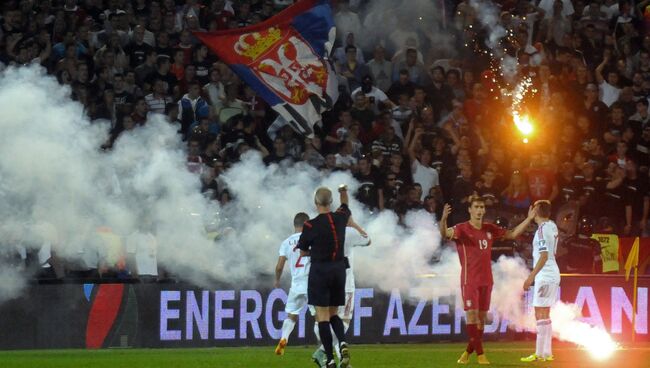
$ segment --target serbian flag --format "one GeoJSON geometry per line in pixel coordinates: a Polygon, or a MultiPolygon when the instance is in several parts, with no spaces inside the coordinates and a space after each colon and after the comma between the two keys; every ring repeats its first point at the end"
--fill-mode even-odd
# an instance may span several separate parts
{"type": "Polygon", "coordinates": [[[261,23],[243,28],[212,32],[194,33],[197,37],[222,59],[242,80],[250,86],[285,120],[299,133],[309,136],[313,134],[313,126],[321,120],[321,113],[332,107],[338,96],[338,83],[334,72],[331,68],[328,59],[335,37],[335,28],[329,0],[302,0],[289,7],[277,15],[261,23]]]}

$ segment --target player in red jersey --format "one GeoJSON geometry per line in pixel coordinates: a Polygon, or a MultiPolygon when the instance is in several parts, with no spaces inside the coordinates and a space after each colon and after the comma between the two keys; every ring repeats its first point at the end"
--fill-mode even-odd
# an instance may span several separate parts
{"type": "Polygon", "coordinates": [[[491,265],[491,251],[494,240],[502,238],[513,239],[519,236],[534,218],[534,208],[530,209],[527,218],[513,230],[506,230],[496,225],[482,222],[485,211],[485,201],[481,196],[473,195],[468,199],[470,220],[464,223],[460,223],[451,228],[447,228],[447,220],[452,208],[446,203],[439,223],[442,235],[456,242],[458,252],[461,265],[461,287],[463,303],[466,314],[466,324],[469,341],[467,348],[458,360],[458,364],[468,364],[471,353],[476,351],[479,364],[490,364],[483,351],[482,342],[483,328],[485,324],[489,308],[493,281],[491,265]]]}

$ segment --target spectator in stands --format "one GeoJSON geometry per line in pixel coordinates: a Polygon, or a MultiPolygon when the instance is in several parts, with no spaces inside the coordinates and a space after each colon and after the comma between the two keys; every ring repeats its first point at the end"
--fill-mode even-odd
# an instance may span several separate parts
{"type": "Polygon", "coordinates": [[[591,219],[587,217],[582,217],[579,221],[576,234],[569,237],[560,242],[557,251],[558,265],[562,273],[585,274],[590,274],[595,273],[599,270],[602,270],[601,259],[601,247],[598,241],[591,238],[593,233],[593,224],[591,219]]]}
{"type": "Polygon", "coordinates": [[[515,171],[511,174],[509,183],[505,190],[501,194],[505,205],[513,208],[522,210],[526,209],[530,206],[531,202],[528,192],[528,185],[525,180],[525,178],[520,171],[515,171]]]}
{"type": "Polygon", "coordinates": [[[391,86],[393,69],[392,63],[385,58],[385,48],[379,44],[374,50],[374,58],[370,60],[367,64],[370,74],[376,85],[382,92],[387,92],[391,86]]]}
{"type": "Polygon", "coordinates": [[[626,171],[625,186],[625,225],[623,231],[623,235],[628,236],[641,236],[645,233],[648,220],[648,213],[650,209],[650,189],[647,177],[641,177],[637,170],[637,164],[633,161],[629,161],[625,166],[626,171]]]}
{"type": "Polygon", "coordinates": [[[277,136],[273,142],[273,149],[272,153],[267,156],[263,161],[268,165],[273,163],[278,164],[283,163],[289,163],[293,162],[293,157],[288,154],[285,139],[281,136],[277,136]]]}
{"type": "Polygon", "coordinates": [[[375,119],[376,115],[374,111],[371,106],[370,102],[367,96],[362,92],[358,92],[354,98],[354,104],[350,112],[352,118],[361,124],[362,130],[365,132],[369,132],[375,119]]]}
{"type": "Polygon", "coordinates": [[[165,86],[165,82],[161,79],[156,79],[154,82],[153,89],[152,93],[145,96],[145,100],[148,107],[150,113],[164,114],[167,104],[174,102],[171,97],[167,96],[165,86]]]}
{"type": "MultiPolygon", "coordinates": [[[[408,98],[413,97],[416,84],[409,79],[409,71],[406,69],[400,69],[397,80],[394,81],[386,92],[391,101],[398,101],[398,100],[402,94],[406,94],[408,98]]],[[[401,99],[400,102],[401,105],[401,99]]]]}
{"type": "Polygon", "coordinates": [[[341,75],[346,78],[349,90],[353,91],[361,86],[362,78],[367,75],[369,75],[369,71],[365,64],[362,63],[357,60],[357,48],[352,45],[345,46],[345,52],[346,56],[345,60],[339,63],[340,71],[341,75]]]}
{"type": "Polygon", "coordinates": [[[148,111],[148,107],[144,97],[138,97],[135,102],[131,116],[132,119],[135,125],[143,125],[146,123],[148,111]]]}
{"type": "Polygon", "coordinates": [[[427,88],[426,92],[432,103],[432,107],[435,114],[436,121],[451,112],[452,108],[452,101],[454,98],[454,93],[449,85],[446,84],[444,67],[439,66],[433,66],[429,72],[431,83],[427,88]]]}
{"type": "Polygon", "coordinates": [[[412,176],[413,182],[420,184],[423,192],[424,193],[428,194],[431,187],[439,187],[439,176],[437,170],[431,167],[432,159],[432,154],[430,149],[425,147],[421,147],[418,152],[417,145],[421,144],[421,140],[424,130],[420,128],[417,129],[408,149],[409,156],[411,164],[412,176]]]}
{"type": "Polygon", "coordinates": [[[354,172],[357,170],[357,159],[353,155],[353,146],[351,140],[346,140],[339,144],[338,154],[337,152],[335,156],[336,160],[336,167],[342,170],[348,170],[354,172]]]}
{"type": "Polygon", "coordinates": [[[387,96],[382,90],[378,88],[373,85],[373,80],[371,75],[367,75],[362,78],[361,86],[352,91],[351,97],[352,96],[353,100],[358,94],[363,93],[368,100],[368,102],[372,108],[374,113],[377,114],[382,106],[386,106],[392,108],[396,105],[391,101],[389,100],[387,96]]]}
{"type": "Polygon", "coordinates": [[[406,56],[404,61],[394,62],[393,81],[397,81],[399,78],[399,72],[402,70],[408,70],[409,80],[415,84],[421,86],[425,84],[427,79],[427,74],[424,67],[421,62],[418,61],[418,53],[417,49],[413,47],[409,47],[406,51],[405,56],[406,56]]]}
{"type": "MultiPolygon", "coordinates": [[[[366,160],[384,194],[384,208],[401,212],[422,205],[432,212],[437,200],[460,201],[471,190],[491,199],[502,187],[502,205],[517,212],[528,207],[531,198],[554,197],[556,202],[578,200],[581,214],[608,216],[621,235],[643,233],[644,208],[650,155],[650,117],[647,97],[650,93],[650,39],[630,16],[627,3],[618,11],[616,3],[582,5],[565,0],[539,3],[546,13],[525,4],[502,4],[502,26],[517,37],[519,45],[510,45],[511,37],[497,43],[520,60],[516,81],[531,75],[537,93],[521,102],[539,124],[531,143],[551,147],[541,155],[514,155],[508,123],[510,103],[493,92],[506,87],[498,73],[491,72],[480,34],[470,33],[478,48],[460,39],[450,47],[459,50],[457,58],[448,59],[429,43],[434,27],[418,30],[418,35],[395,31],[384,39],[401,48],[389,59],[375,29],[362,29],[358,20],[369,2],[345,3],[335,15],[340,30],[337,69],[342,93],[333,111],[323,116],[322,132],[317,126],[315,137],[299,137],[288,127],[265,133],[275,118],[266,104],[222,62],[192,35],[192,31],[225,29],[251,24],[268,18],[293,1],[190,1],[178,7],[173,1],[112,1],[8,2],[4,4],[0,36],[0,66],[39,63],[71,90],[90,118],[110,120],[110,137],[103,147],[110,148],[120,135],[145,122],[145,111],[161,114],[172,124],[177,124],[194,157],[201,157],[205,181],[211,182],[214,158],[225,168],[240,158],[241,153],[251,149],[267,154],[266,146],[275,148],[267,161],[305,162],[326,172],[355,169],[351,163],[359,159],[358,177],[364,176],[366,160]],[[437,173],[439,185],[428,185],[414,162],[437,173]],[[275,149],[277,136],[284,142],[284,149],[275,149]],[[368,64],[363,64],[363,55],[374,56],[368,64]],[[458,180],[475,173],[474,180],[458,180]],[[573,5],[579,7],[572,17],[573,5]]],[[[460,26],[449,23],[445,32],[469,35],[468,28],[477,15],[464,0],[453,9],[460,26]]],[[[220,186],[213,195],[225,203],[231,196],[220,186]]]]}
{"type": "Polygon", "coordinates": [[[383,190],[381,184],[382,180],[380,175],[374,171],[371,161],[368,157],[363,157],[358,160],[359,171],[354,176],[360,184],[360,185],[355,196],[360,202],[372,210],[384,210],[384,205],[383,190]]]}
{"type": "Polygon", "coordinates": [[[184,135],[187,135],[188,130],[191,125],[196,122],[202,117],[209,116],[209,106],[205,100],[200,95],[200,88],[197,82],[194,82],[189,85],[188,93],[183,96],[178,102],[179,108],[179,113],[181,124],[181,128],[184,135]]]}

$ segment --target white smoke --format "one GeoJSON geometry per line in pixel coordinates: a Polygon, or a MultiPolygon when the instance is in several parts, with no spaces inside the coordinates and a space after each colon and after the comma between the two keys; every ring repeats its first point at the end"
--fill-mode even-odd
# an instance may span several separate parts
{"type": "MultiPolygon", "coordinates": [[[[433,47],[440,58],[456,56],[455,38],[452,32],[443,28],[443,26],[451,26],[451,24],[444,25],[441,17],[442,11],[440,4],[426,0],[375,0],[367,4],[360,16],[363,26],[363,37],[357,34],[355,40],[365,52],[370,52],[379,44],[385,46],[391,53],[396,52],[405,47],[407,39],[412,38],[420,51],[424,52],[433,47]]],[[[445,9],[446,13],[453,12],[453,9],[445,9]]]]}
{"type": "Polygon", "coordinates": [[[550,317],[553,324],[553,330],[555,337],[561,340],[571,342],[586,348],[596,359],[603,359],[609,357],[613,352],[619,348],[618,344],[612,340],[611,336],[601,328],[597,326],[593,326],[580,320],[582,317],[580,309],[574,304],[570,304],[559,302],[552,308],[550,317]]]}
{"type": "Polygon", "coordinates": [[[508,35],[509,31],[501,25],[500,16],[501,9],[494,3],[488,0],[471,0],[470,5],[475,11],[477,18],[481,24],[487,31],[487,36],[485,40],[485,44],[491,51],[491,57],[495,60],[499,60],[500,74],[507,79],[512,81],[517,74],[517,70],[518,63],[517,59],[507,54],[503,49],[502,40],[508,35]]]}
{"type": "MultiPolygon", "coordinates": [[[[98,149],[107,139],[107,125],[86,120],[81,104],[69,100],[70,90],[60,85],[36,66],[27,68],[9,68],[0,76],[0,107],[4,113],[0,121],[0,214],[4,220],[1,233],[3,253],[12,253],[17,244],[37,251],[45,243],[50,243],[59,260],[78,262],[93,254],[110,265],[118,260],[120,251],[101,241],[97,233],[98,227],[123,239],[133,232],[153,232],[158,242],[157,256],[160,264],[179,277],[207,287],[214,282],[251,286],[270,285],[271,281],[258,276],[272,274],[279,244],[292,230],[292,219],[296,212],[304,211],[314,215],[313,190],[321,184],[335,189],[341,183],[348,184],[352,193],[358,185],[348,173],[336,172],[326,176],[309,166],[300,164],[293,167],[265,166],[257,153],[250,153],[222,177],[236,200],[223,208],[200,195],[200,179],[186,170],[186,154],[175,128],[159,117],[150,119],[145,126],[123,133],[108,153],[98,149]],[[206,224],[221,229],[221,237],[215,242],[207,237],[206,224]],[[10,231],[19,232],[20,236],[10,236],[10,231]]],[[[387,269],[403,270],[388,287],[408,287],[417,276],[427,270],[428,263],[439,244],[439,234],[431,217],[423,214],[410,215],[407,220],[414,230],[403,230],[394,214],[388,212],[370,218],[354,200],[352,206],[354,217],[373,233],[374,245],[358,259],[361,279],[383,280],[379,273],[387,269]]],[[[13,279],[20,280],[19,273],[13,273],[13,279]]]]}
{"type": "MultiPolygon", "coordinates": [[[[292,220],[295,213],[304,211],[314,216],[313,190],[321,184],[333,188],[345,182],[353,193],[359,185],[348,173],[338,172],[326,175],[302,163],[288,168],[272,165],[268,168],[255,153],[248,154],[223,177],[235,199],[223,209],[200,194],[200,179],[186,170],[186,153],[175,128],[161,118],[150,119],[145,126],[123,134],[108,153],[98,149],[107,138],[107,125],[88,121],[84,116],[82,106],[70,100],[70,90],[60,85],[36,66],[25,68],[9,68],[0,74],[0,191],[0,255],[16,254],[18,246],[37,250],[45,243],[51,244],[53,252],[64,261],[79,261],[94,253],[109,263],[116,261],[119,251],[99,241],[96,229],[105,228],[123,239],[134,231],[153,232],[158,240],[158,262],[173,273],[200,286],[211,287],[215,282],[241,287],[270,286],[279,245],[292,231],[292,220]],[[216,242],[207,237],[206,227],[216,224],[222,235],[216,242]]],[[[460,265],[456,253],[441,245],[440,233],[432,216],[424,212],[411,213],[404,218],[408,228],[397,225],[397,215],[387,211],[371,216],[353,199],[351,207],[356,221],[366,228],[373,242],[370,247],[359,250],[355,256],[358,283],[389,292],[397,287],[414,298],[449,295],[449,290],[458,290],[460,265]]],[[[494,308],[519,328],[531,328],[531,316],[525,314],[520,290],[528,271],[520,260],[502,258],[495,266],[494,308]]],[[[26,283],[25,275],[0,264],[0,302],[18,296],[26,283]]],[[[560,337],[567,336],[559,329],[560,337]]]]}
{"type": "Polygon", "coordinates": [[[530,330],[535,324],[534,315],[529,312],[525,305],[525,301],[522,296],[523,291],[522,288],[524,282],[528,276],[529,271],[521,258],[509,258],[501,256],[493,267],[493,276],[495,281],[491,301],[493,310],[501,316],[507,319],[512,326],[516,328],[530,330]]]}

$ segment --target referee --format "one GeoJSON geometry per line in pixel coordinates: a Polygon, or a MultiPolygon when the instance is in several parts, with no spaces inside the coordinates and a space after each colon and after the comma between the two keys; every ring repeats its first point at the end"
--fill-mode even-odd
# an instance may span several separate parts
{"type": "Polygon", "coordinates": [[[341,206],[335,212],[331,212],[332,193],[327,187],[321,187],[316,190],[314,199],[319,215],[304,223],[303,230],[299,240],[298,247],[301,251],[301,256],[311,256],[311,265],[308,281],[308,304],[315,306],[320,338],[325,350],[327,358],[326,368],[336,368],[332,347],[333,341],[330,325],[339,341],[341,356],[340,367],[345,368],[349,366],[350,356],[348,347],[345,340],[344,324],[337,314],[339,306],[345,305],[345,289],[347,264],[344,254],[345,230],[351,216],[348,204],[347,188],[343,185],[339,189],[341,206]]]}

